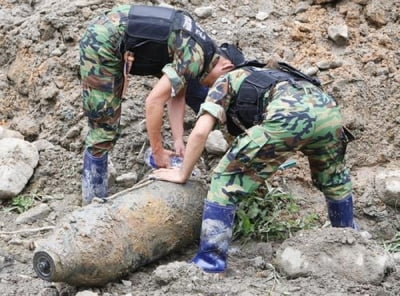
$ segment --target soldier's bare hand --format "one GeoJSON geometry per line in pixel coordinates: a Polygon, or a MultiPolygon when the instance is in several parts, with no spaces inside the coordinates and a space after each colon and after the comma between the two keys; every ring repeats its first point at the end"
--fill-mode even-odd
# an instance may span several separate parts
{"type": "Polygon", "coordinates": [[[158,168],[169,168],[170,166],[170,158],[173,153],[172,151],[164,149],[161,150],[157,152],[153,152],[155,153],[153,154],[155,162],[158,168]]]}
{"type": "Polygon", "coordinates": [[[176,155],[181,156],[179,157],[184,157],[185,149],[185,145],[183,141],[184,140],[177,140],[179,141],[175,141],[174,146],[175,151],[176,155]]]}
{"type": "Polygon", "coordinates": [[[180,184],[185,183],[186,180],[181,171],[180,168],[179,168],[173,167],[175,168],[163,169],[158,169],[154,171],[150,177],[151,178],[158,180],[162,180],[180,184]]]}

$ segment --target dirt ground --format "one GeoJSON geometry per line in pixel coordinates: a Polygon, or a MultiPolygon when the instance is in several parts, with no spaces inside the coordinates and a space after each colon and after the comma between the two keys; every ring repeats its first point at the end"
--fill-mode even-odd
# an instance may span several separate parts
{"type": "MultiPolygon", "coordinates": [[[[223,276],[203,273],[188,262],[197,249],[197,241],[187,248],[141,268],[123,278],[100,288],[73,287],[63,283],[50,283],[38,278],[32,267],[32,258],[36,241],[46,237],[62,218],[80,207],[80,177],[82,162],[82,143],[88,125],[81,108],[81,92],[78,75],[79,61],[78,42],[90,20],[103,11],[115,5],[130,1],[72,0],[67,2],[51,0],[0,0],[0,125],[21,132],[27,141],[47,140],[46,145],[40,151],[39,164],[22,194],[35,195],[35,206],[46,203],[51,210],[45,217],[17,225],[18,213],[7,211],[9,203],[0,200],[0,294],[5,296],[18,295],[66,296],[77,295],[211,295],[400,295],[400,271],[395,268],[378,283],[361,283],[328,271],[289,279],[273,266],[273,256],[283,242],[274,241],[241,243],[235,240],[230,251],[228,271],[223,276]]],[[[218,43],[236,42],[249,57],[265,61],[273,59],[283,60],[307,72],[315,72],[322,82],[326,91],[334,96],[342,107],[345,123],[358,139],[348,146],[347,161],[352,173],[355,201],[355,215],[360,227],[371,234],[371,244],[382,244],[400,231],[400,218],[398,210],[384,204],[375,193],[374,176],[378,170],[400,167],[400,96],[398,90],[400,86],[400,38],[400,2],[387,0],[344,0],[340,1],[318,0],[301,1],[291,0],[248,0],[226,1],[171,0],[164,3],[188,10],[218,43]],[[330,26],[346,25],[348,37],[339,44],[331,39],[328,33],[330,26]]],[[[148,145],[145,128],[143,102],[156,79],[131,77],[128,98],[124,101],[121,123],[124,129],[120,139],[111,154],[115,177],[135,171],[138,181],[148,173],[148,167],[143,162],[143,151],[148,145]]],[[[302,155],[296,155],[297,167],[286,171],[275,179],[276,185],[284,184],[302,204],[302,213],[316,212],[324,218],[325,206],[321,193],[312,187],[306,160],[302,155]]],[[[200,167],[207,174],[219,158],[204,154],[200,167]]],[[[189,109],[185,126],[189,132],[195,121],[194,114],[189,109]]],[[[111,194],[126,188],[126,183],[116,182],[111,186],[111,194]]],[[[170,130],[166,127],[163,132],[167,147],[171,143],[170,130]]],[[[145,4],[159,4],[159,1],[135,2],[145,4]]]]}

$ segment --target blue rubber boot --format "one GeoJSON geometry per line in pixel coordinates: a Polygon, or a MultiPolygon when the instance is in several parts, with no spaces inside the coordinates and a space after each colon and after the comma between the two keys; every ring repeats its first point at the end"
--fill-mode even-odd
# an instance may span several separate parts
{"type": "Polygon", "coordinates": [[[201,268],[206,272],[217,273],[225,271],[227,264],[227,258],[228,248],[232,238],[232,230],[235,213],[235,206],[223,206],[213,202],[205,201],[203,216],[199,249],[196,255],[191,261],[201,268]]]}
{"type": "Polygon", "coordinates": [[[103,198],[108,197],[108,178],[107,167],[108,153],[100,157],[96,157],[90,154],[90,152],[85,148],[84,155],[83,167],[82,178],[82,205],[86,205],[90,203],[94,197],[103,198]]]}
{"type": "Polygon", "coordinates": [[[349,227],[358,230],[358,228],[353,218],[353,201],[352,194],[350,194],[341,200],[334,200],[327,197],[326,200],[327,202],[328,214],[332,227],[349,227]]]}

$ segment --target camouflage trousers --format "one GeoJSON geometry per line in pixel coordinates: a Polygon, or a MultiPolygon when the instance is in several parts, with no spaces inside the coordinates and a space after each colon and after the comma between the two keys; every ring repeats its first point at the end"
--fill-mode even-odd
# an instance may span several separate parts
{"type": "Polygon", "coordinates": [[[279,84],[268,105],[265,119],[261,124],[253,126],[235,139],[231,147],[221,160],[213,172],[210,188],[207,196],[208,200],[224,205],[235,204],[240,199],[251,193],[264,183],[267,178],[272,175],[287,158],[297,151],[303,152],[308,158],[314,185],[328,197],[332,199],[339,200],[351,193],[352,187],[349,170],[346,168],[344,159],[346,147],[346,143],[343,138],[342,120],[339,109],[334,99],[311,84],[304,82],[297,88],[285,82],[279,84]]]}
{"type": "Polygon", "coordinates": [[[123,64],[118,48],[121,37],[121,33],[117,31],[116,26],[105,16],[101,16],[90,25],[89,25],[86,32],[80,41],[80,72],[83,90],[83,106],[85,114],[88,116],[89,130],[85,140],[85,145],[93,155],[100,155],[105,153],[111,149],[120,135],[121,130],[120,125],[122,95],[123,83],[123,64]]]}

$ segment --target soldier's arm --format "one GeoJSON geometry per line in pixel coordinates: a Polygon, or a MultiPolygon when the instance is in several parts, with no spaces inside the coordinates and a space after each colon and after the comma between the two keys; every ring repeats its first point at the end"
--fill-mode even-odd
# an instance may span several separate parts
{"type": "Polygon", "coordinates": [[[186,87],[180,91],[178,95],[172,98],[168,102],[168,112],[170,124],[171,129],[174,141],[174,145],[175,153],[184,157],[185,147],[183,140],[184,129],[183,126],[185,110],[185,97],[186,87]]]}
{"type": "Polygon", "coordinates": [[[174,168],[166,170],[164,169],[157,170],[153,173],[155,177],[164,180],[179,183],[184,183],[189,177],[197,161],[200,157],[205,145],[208,136],[217,121],[223,124],[226,120],[226,115],[224,109],[229,103],[229,79],[226,77],[220,77],[209,91],[206,100],[201,106],[198,119],[188,139],[185,155],[181,169],[174,168]]]}
{"type": "Polygon", "coordinates": [[[216,122],[216,118],[208,113],[205,113],[199,117],[194,128],[190,134],[187,145],[184,160],[181,168],[165,169],[158,169],[152,174],[158,179],[164,180],[177,183],[185,183],[190,176],[196,163],[199,159],[204,149],[207,138],[213,127],[216,122]]]}
{"type": "Polygon", "coordinates": [[[173,151],[165,150],[163,147],[163,145],[161,133],[161,129],[163,121],[163,117],[164,107],[166,103],[170,97],[171,91],[171,85],[169,79],[164,75],[157,83],[148,96],[145,103],[146,123],[147,132],[151,147],[154,155],[155,161],[158,167],[169,167],[170,157],[173,151]]]}
{"type": "Polygon", "coordinates": [[[203,151],[209,134],[213,128],[216,122],[216,118],[209,114],[205,113],[198,119],[194,128],[190,134],[187,145],[187,152],[184,158],[183,164],[181,168],[181,173],[186,181],[191,174],[196,163],[199,159],[203,151]]]}

